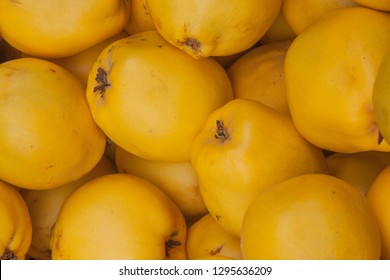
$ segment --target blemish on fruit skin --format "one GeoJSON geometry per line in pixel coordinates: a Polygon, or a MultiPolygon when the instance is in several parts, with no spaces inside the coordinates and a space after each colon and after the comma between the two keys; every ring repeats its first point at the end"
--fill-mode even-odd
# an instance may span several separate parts
{"type": "Polygon", "coordinates": [[[220,246],[215,249],[210,251],[209,254],[213,256],[219,254],[221,251],[223,247],[223,245],[220,246]]]}
{"type": "Polygon", "coordinates": [[[129,0],[122,0],[121,3],[122,5],[126,6],[130,5],[130,4],[129,0]]]}
{"type": "Polygon", "coordinates": [[[20,5],[23,3],[21,1],[13,0],[9,0],[9,2],[20,5]]]}
{"type": "Polygon", "coordinates": [[[62,237],[62,229],[55,237],[54,249],[55,248],[58,252],[59,250],[59,243],[62,237]]]}
{"type": "Polygon", "coordinates": [[[149,15],[149,10],[145,1],[144,0],[142,4],[143,6],[143,10],[145,15],[149,15]]]}
{"type": "MultiPolygon", "coordinates": [[[[111,53],[114,48],[115,50],[116,46],[114,45],[110,45],[112,46],[108,49],[107,53],[111,53]]],[[[101,60],[98,62],[101,63],[101,60]]]]}
{"type": "Polygon", "coordinates": [[[12,69],[8,68],[6,72],[3,73],[3,76],[8,79],[8,78],[12,77],[15,73],[16,72],[12,69]]]}

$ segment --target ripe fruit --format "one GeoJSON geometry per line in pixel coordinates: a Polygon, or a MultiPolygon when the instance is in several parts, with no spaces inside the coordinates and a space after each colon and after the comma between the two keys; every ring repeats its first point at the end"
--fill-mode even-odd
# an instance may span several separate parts
{"type": "Polygon", "coordinates": [[[128,21],[124,28],[124,30],[128,33],[132,35],[137,33],[139,32],[155,30],[155,27],[150,14],[147,4],[147,0],[132,0],[131,3],[131,7],[130,16],[128,21]]]}
{"type": "Polygon", "coordinates": [[[279,12],[282,1],[278,0],[269,1],[267,0],[226,0],[222,1],[210,0],[183,1],[179,0],[148,0],[147,3],[153,21],[157,30],[167,41],[196,58],[215,56],[226,56],[241,52],[253,46],[264,34],[269,29],[279,12]]]}
{"type": "Polygon", "coordinates": [[[327,259],[379,259],[381,247],[380,238],[377,223],[370,210],[365,197],[351,185],[342,180],[335,177],[323,174],[305,174],[285,181],[267,188],[254,199],[245,215],[241,236],[244,259],[327,259]]]}
{"type": "Polygon", "coordinates": [[[243,55],[230,66],[227,72],[232,85],[235,98],[246,98],[260,102],[278,111],[289,114],[289,109],[287,101],[284,76],[284,61],[286,53],[292,41],[285,41],[281,42],[271,43],[260,46],[243,55]]]}
{"type": "Polygon", "coordinates": [[[70,72],[86,85],[88,80],[88,76],[91,69],[97,58],[103,49],[113,42],[118,40],[130,36],[125,32],[121,32],[108,39],[96,44],[91,47],[77,53],[71,56],[63,57],[65,58],[51,59],[50,61],[64,68],[70,72]]]}
{"type": "Polygon", "coordinates": [[[119,147],[116,147],[115,152],[116,165],[118,172],[132,174],[147,179],[158,187],[176,204],[183,214],[187,222],[191,223],[207,213],[207,210],[200,193],[197,176],[190,162],[167,162],[147,160],[136,156],[126,151],[119,147]]]}
{"type": "Polygon", "coordinates": [[[385,151],[390,151],[390,145],[384,141],[378,143],[380,136],[374,112],[372,100],[373,89],[377,72],[390,42],[390,16],[385,13],[362,7],[350,7],[328,13],[297,36],[287,52],[285,63],[285,76],[287,97],[291,115],[296,128],[306,139],[322,149],[338,152],[348,153],[372,150],[385,151]]]}
{"type": "Polygon", "coordinates": [[[372,96],[372,100],[374,115],[379,129],[379,133],[378,142],[385,140],[384,142],[390,143],[390,85],[388,77],[390,72],[390,53],[386,53],[378,70],[374,85],[372,96]]]}
{"type": "Polygon", "coordinates": [[[298,133],[289,117],[258,102],[246,99],[234,99],[213,112],[207,120],[204,127],[193,143],[191,151],[191,162],[198,177],[201,194],[210,213],[226,231],[237,236],[240,234],[243,218],[247,208],[254,197],[265,187],[304,173],[327,173],[327,168],[324,156],[321,150],[309,143],[298,133]]]}
{"type": "Polygon", "coordinates": [[[355,6],[357,5],[354,0],[288,0],[283,0],[282,7],[282,11],[285,17],[287,22],[291,28],[296,34],[300,34],[305,29],[319,19],[324,15],[329,12],[339,9],[347,7],[355,6]]]}
{"type": "Polygon", "coordinates": [[[296,35],[292,30],[288,23],[287,22],[282,10],[280,10],[279,14],[265,34],[261,37],[260,42],[260,43],[265,44],[283,41],[292,40],[296,37],[296,35]]]}
{"type": "Polygon", "coordinates": [[[145,31],[114,42],[103,51],[94,65],[90,73],[87,89],[87,98],[93,116],[96,122],[114,143],[129,152],[149,160],[172,161],[189,161],[191,143],[202,127],[209,114],[214,110],[233,98],[230,82],[224,69],[217,62],[210,58],[197,60],[166,42],[156,31],[145,31]]]}
{"type": "Polygon", "coordinates": [[[390,10],[390,1],[388,0],[354,0],[355,2],[367,7],[378,10],[382,11],[386,11],[389,12],[390,10]]]}
{"type": "Polygon", "coordinates": [[[209,213],[207,213],[188,228],[186,246],[188,259],[211,259],[215,257],[226,257],[232,259],[242,259],[242,256],[240,246],[240,238],[225,231],[215,220],[209,213]]]}
{"type": "Polygon", "coordinates": [[[24,259],[31,243],[32,235],[32,227],[29,212],[25,202],[19,192],[14,187],[7,183],[0,180],[0,260],[13,259],[24,259]]]}
{"type": "Polygon", "coordinates": [[[355,187],[365,195],[366,195],[372,183],[382,170],[390,164],[390,153],[386,152],[370,151],[365,152],[353,153],[344,154],[342,153],[334,153],[326,158],[329,168],[330,174],[343,180],[349,183],[355,187]]]}
{"type": "Polygon", "coordinates": [[[389,216],[390,210],[390,206],[389,202],[390,198],[390,167],[388,166],[378,175],[371,185],[367,194],[368,203],[378,223],[381,237],[381,258],[388,260],[390,259],[390,220],[389,216]]]}
{"type": "Polygon", "coordinates": [[[0,144],[2,151],[0,158],[0,178],[18,187],[30,189],[49,189],[76,180],[88,172],[97,164],[104,152],[106,137],[93,120],[85,96],[84,88],[81,82],[63,68],[44,60],[32,58],[21,58],[6,62],[0,65],[0,82],[2,86],[0,92],[0,144]]]}
{"type": "MultiPolygon", "coordinates": [[[[19,223],[12,205],[5,206],[13,219],[2,218],[1,201],[9,197],[0,195],[0,235],[4,258],[52,259],[70,259],[159,259],[234,260],[246,258],[318,259],[345,258],[378,259],[378,241],[383,242],[381,259],[390,259],[387,224],[389,210],[386,187],[379,187],[372,195],[372,217],[366,219],[348,212],[349,203],[340,204],[326,223],[317,225],[332,208],[329,203],[320,210],[303,211],[304,221],[298,219],[280,230],[262,223],[262,219],[279,219],[278,212],[253,214],[244,238],[243,226],[252,202],[272,188],[300,176],[327,174],[352,186],[366,201],[371,186],[390,162],[390,51],[390,0],[195,0],[83,0],[48,1],[0,0],[0,181],[19,191],[29,211],[30,229],[24,227],[25,242],[15,242],[13,251],[8,245],[14,242],[10,229],[19,223]],[[333,223],[347,214],[344,237],[333,223]],[[108,169],[100,170],[102,160],[106,162],[108,169]],[[369,231],[375,219],[379,226],[369,231]],[[302,232],[303,243],[297,242],[302,232]],[[273,247],[276,238],[282,241],[273,247]]],[[[284,200],[282,191],[275,201],[276,206],[293,198],[294,194],[284,200]]],[[[243,271],[232,268],[224,271],[240,275],[243,271]]],[[[293,217],[296,204],[284,215],[293,217]]]]}
{"type": "Polygon", "coordinates": [[[57,219],[58,213],[68,195],[80,186],[92,179],[104,175],[117,172],[112,162],[105,157],[102,157],[98,164],[89,172],[78,180],[58,187],[46,190],[31,190],[23,189],[19,191],[26,202],[30,215],[33,229],[31,245],[28,251],[29,256],[35,259],[51,259],[50,238],[52,229],[57,219]]]}
{"type": "Polygon", "coordinates": [[[124,174],[111,174],[98,177],[81,186],[69,195],[60,211],[52,234],[51,245],[53,259],[100,259],[104,260],[113,259],[186,259],[185,249],[186,229],[184,218],[179,210],[166,195],[150,182],[135,176],[124,174]]]}
{"type": "Polygon", "coordinates": [[[130,12],[130,2],[126,0],[83,0],[85,1],[71,0],[66,1],[56,0],[16,1],[0,0],[0,32],[3,38],[13,46],[24,53],[34,56],[45,58],[55,58],[69,56],[79,52],[113,36],[121,31],[124,27],[128,20],[130,12]]]}

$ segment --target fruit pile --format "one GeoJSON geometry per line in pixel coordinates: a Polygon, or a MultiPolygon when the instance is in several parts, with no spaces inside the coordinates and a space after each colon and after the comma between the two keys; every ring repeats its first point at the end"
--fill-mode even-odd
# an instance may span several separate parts
{"type": "Polygon", "coordinates": [[[192,259],[390,259],[390,0],[223,0],[84,0],[58,0],[16,1],[0,0],[0,259],[192,259]]]}

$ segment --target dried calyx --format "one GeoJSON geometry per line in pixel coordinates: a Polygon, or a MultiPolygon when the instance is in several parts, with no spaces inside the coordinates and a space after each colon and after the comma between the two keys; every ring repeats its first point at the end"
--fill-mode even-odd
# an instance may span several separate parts
{"type": "Polygon", "coordinates": [[[19,258],[11,251],[7,248],[6,248],[2,255],[1,254],[0,260],[19,260],[19,258]]]}
{"type": "Polygon", "coordinates": [[[107,87],[111,86],[111,85],[108,81],[107,77],[107,73],[103,68],[99,67],[97,70],[97,74],[96,75],[95,80],[98,84],[98,85],[94,87],[93,92],[98,92],[101,98],[102,97],[103,99],[105,91],[107,87]]]}
{"type": "Polygon", "coordinates": [[[200,43],[197,39],[193,38],[187,38],[185,42],[185,45],[190,47],[192,50],[197,51],[201,48],[201,41],[200,43]]]}
{"type": "Polygon", "coordinates": [[[172,232],[172,233],[167,241],[165,241],[165,251],[166,257],[170,257],[170,250],[171,250],[177,247],[182,245],[180,241],[172,239],[177,236],[178,232],[174,231],[176,232],[172,232]]]}
{"type": "Polygon", "coordinates": [[[229,134],[225,126],[224,125],[223,121],[219,120],[216,120],[216,132],[214,136],[215,138],[221,140],[219,141],[224,142],[229,138],[229,134]]]}

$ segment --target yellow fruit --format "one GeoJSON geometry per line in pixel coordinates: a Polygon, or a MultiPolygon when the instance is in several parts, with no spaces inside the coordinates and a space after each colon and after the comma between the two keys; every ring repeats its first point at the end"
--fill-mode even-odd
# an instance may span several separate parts
{"type": "Polygon", "coordinates": [[[319,19],[325,14],[332,11],[343,8],[357,5],[354,0],[283,0],[282,6],[281,10],[288,24],[291,28],[295,34],[299,34],[303,31],[309,26],[319,19]]]}
{"type": "Polygon", "coordinates": [[[390,10],[390,1],[388,0],[354,0],[355,2],[367,7],[378,10],[382,11],[386,11],[389,12],[390,10]]]}
{"type": "Polygon", "coordinates": [[[212,56],[226,56],[241,52],[253,46],[264,34],[269,29],[279,12],[282,1],[278,0],[271,1],[265,0],[227,0],[221,1],[199,0],[193,1],[169,0],[148,0],[147,3],[151,16],[156,28],[165,39],[174,45],[196,58],[212,56]]]}
{"type": "Polygon", "coordinates": [[[386,152],[370,151],[365,152],[353,153],[344,154],[342,153],[334,153],[326,158],[330,172],[330,174],[343,180],[349,183],[355,187],[361,192],[366,195],[372,183],[382,170],[390,164],[390,153],[386,152]]]}
{"type": "Polygon", "coordinates": [[[185,249],[186,229],[185,221],[180,211],[165,194],[154,185],[148,181],[138,177],[126,174],[111,174],[98,177],[81,186],[69,195],[60,211],[52,234],[51,245],[53,259],[100,259],[104,260],[113,259],[186,259],[185,249]]]}
{"type": "Polygon", "coordinates": [[[14,1],[0,0],[0,32],[5,40],[17,49],[27,54],[34,56],[48,58],[55,58],[69,56],[77,53],[109,38],[120,32],[124,27],[128,20],[130,12],[130,1],[126,0],[83,0],[85,1],[71,0],[66,1],[58,0],[14,1]]]}
{"type": "Polygon", "coordinates": [[[212,259],[215,257],[224,257],[232,259],[242,259],[242,256],[240,246],[240,238],[225,231],[215,220],[209,213],[203,216],[188,228],[186,246],[188,259],[212,259]]]}
{"type": "Polygon", "coordinates": [[[390,167],[386,167],[376,178],[371,185],[367,194],[368,203],[375,217],[378,224],[381,237],[381,258],[388,260],[390,259],[390,206],[389,202],[390,198],[390,167]]]}
{"type": "Polygon", "coordinates": [[[207,120],[203,129],[193,143],[191,151],[191,162],[198,177],[201,194],[210,213],[224,229],[234,235],[239,236],[244,215],[247,208],[254,197],[265,187],[304,173],[320,173],[327,172],[326,162],[321,150],[309,143],[298,133],[289,117],[258,102],[246,99],[234,99],[213,112],[207,120]]]}
{"type": "Polygon", "coordinates": [[[286,53],[292,41],[282,41],[259,46],[241,57],[230,66],[227,72],[232,85],[235,98],[246,98],[260,102],[278,111],[289,114],[289,109],[287,101],[284,77],[284,61],[286,53]]]}
{"type": "Polygon", "coordinates": [[[138,33],[127,38],[114,42],[103,51],[94,65],[89,76],[87,91],[87,99],[93,116],[96,122],[109,138],[118,146],[140,157],[151,160],[170,161],[189,161],[190,155],[190,145],[201,129],[206,119],[211,112],[233,98],[230,82],[224,69],[217,62],[210,58],[197,60],[171,45],[166,41],[155,31],[148,31],[138,33]]]}
{"type": "Polygon", "coordinates": [[[97,58],[103,49],[113,42],[115,41],[130,36],[125,32],[121,32],[108,39],[96,44],[91,47],[81,51],[73,55],[62,58],[55,59],[51,59],[50,61],[64,68],[70,72],[86,85],[88,80],[88,76],[93,64],[96,62],[97,58]]]}
{"type": "Polygon", "coordinates": [[[35,259],[42,259],[46,260],[51,259],[50,238],[52,229],[57,219],[58,213],[68,195],[80,186],[93,179],[103,175],[114,173],[116,172],[115,167],[111,161],[103,156],[99,163],[88,173],[79,179],[73,182],[54,188],[46,190],[29,190],[23,189],[19,191],[26,202],[30,215],[33,229],[31,246],[28,251],[29,256],[35,259]]]}
{"type": "Polygon", "coordinates": [[[390,73],[390,53],[386,53],[378,70],[374,85],[372,96],[372,101],[374,114],[379,130],[378,143],[382,142],[384,140],[384,142],[390,143],[390,91],[390,85],[388,77],[390,73]]]}
{"type": "Polygon", "coordinates": [[[147,179],[161,189],[179,208],[188,222],[190,223],[207,213],[207,210],[200,192],[197,177],[193,168],[190,162],[164,162],[147,160],[136,156],[126,151],[119,147],[118,146],[115,150],[116,165],[118,172],[132,174],[147,179]]]}
{"type": "Polygon", "coordinates": [[[323,259],[327,260],[334,259],[379,259],[381,247],[380,238],[377,224],[368,206],[366,198],[347,182],[332,176],[321,174],[304,174],[267,188],[254,199],[245,215],[241,236],[243,255],[245,259],[301,259],[305,260],[312,259],[323,259]]]}
{"type": "Polygon", "coordinates": [[[293,40],[296,36],[296,35],[293,31],[287,21],[281,9],[277,17],[270,27],[262,37],[260,40],[260,44],[265,44],[277,42],[282,41],[293,40]]]}
{"type": "Polygon", "coordinates": [[[32,226],[28,209],[25,202],[19,192],[12,186],[7,183],[0,180],[0,260],[13,259],[18,259],[20,260],[25,259],[27,252],[31,243],[32,235],[32,226]]]}
{"type": "Polygon", "coordinates": [[[147,2],[147,0],[132,0],[131,3],[131,7],[130,16],[128,21],[124,28],[125,31],[130,34],[135,34],[139,32],[155,30],[155,27],[148,9],[147,2]]]}
{"type": "Polygon", "coordinates": [[[44,60],[32,58],[21,58],[6,62],[0,65],[0,82],[1,86],[0,95],[0,144],[2,151],[0,158],[0,178],[16,186],[29,189],[46,189],[54,187],[76,180],[88,172],[98,163],[105,149],[105,136],[95,123],[91,115],[85,96],[85,91],[81,82],[63,68],[44,60]]]}
{"type": "Polygon", "coordinates": [[[291,115],[294,123],[299,132],[309,141],[320,148],[336,152],[349,153],[372,150],[385,151],[390,151],[390,145],[384,141],[378,145],[379,133],[373,108],[372,97],[376,74],[390,42],[390,16],[385,13],[362,7],[343,8],[328,13],[309,27],[294,40],[287,52],[285,60],[285,76],[287,97],[291,115]]]}

